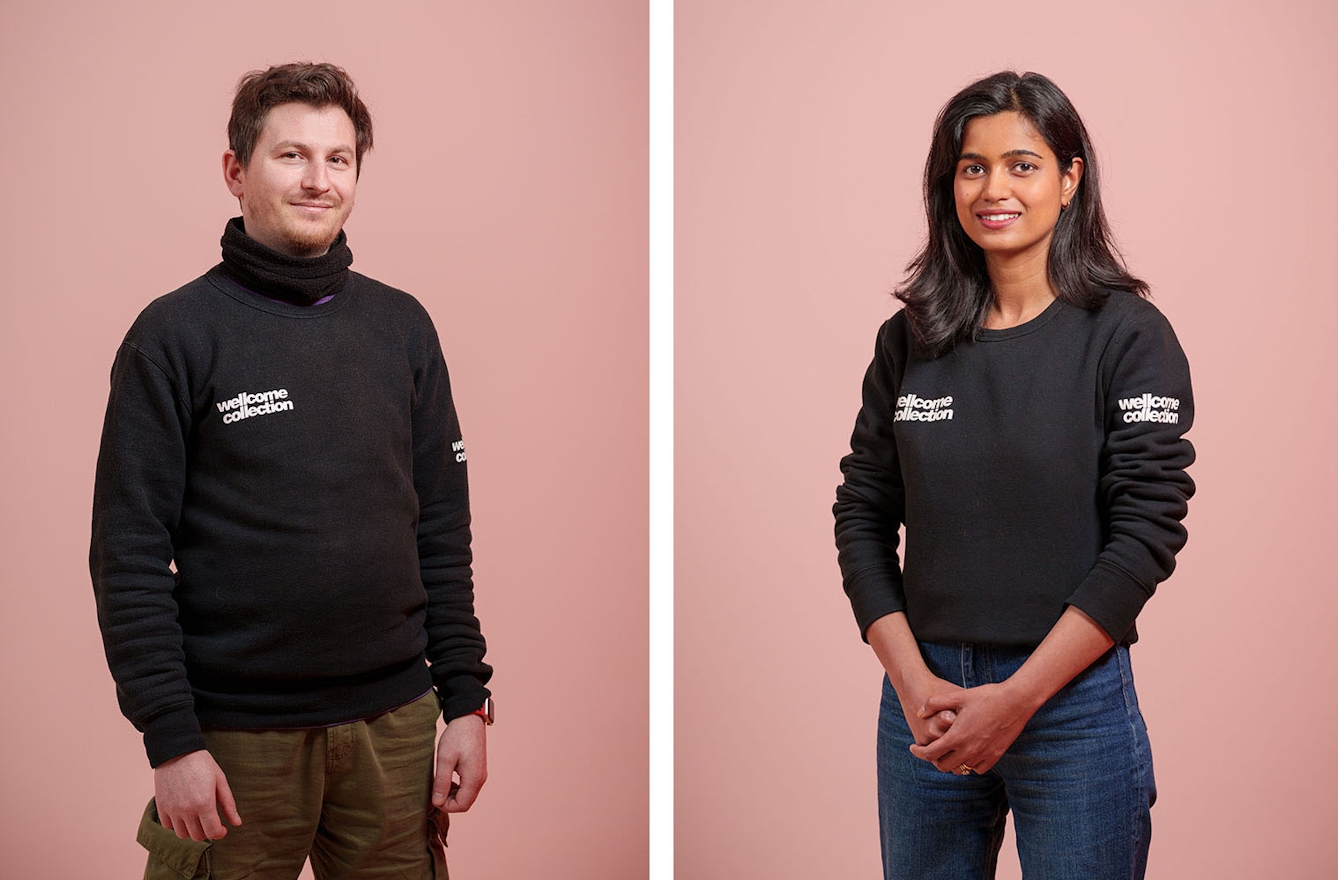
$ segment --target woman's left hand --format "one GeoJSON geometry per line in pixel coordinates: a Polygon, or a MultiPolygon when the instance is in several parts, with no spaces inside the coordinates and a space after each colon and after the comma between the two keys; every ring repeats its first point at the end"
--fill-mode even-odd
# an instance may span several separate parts
{"type": "Polygon", "coordinates": [[[927,746],[911,745],[910,750],[914,756],[930,762],[942,772],[957,773],[964,764],[979,775],[989,771],[1013,743],[1037,708],[1014,688],[1004,684],[984,685],[929,698],[919,712],[920,717],[926,718],[944,710],[956,711],[956,719],[945,734],[927,746]]]}

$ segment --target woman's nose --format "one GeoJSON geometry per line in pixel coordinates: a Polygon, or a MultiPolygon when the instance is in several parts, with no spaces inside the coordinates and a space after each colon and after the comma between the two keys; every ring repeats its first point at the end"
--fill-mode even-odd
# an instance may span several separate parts
{"type": "Polygon", "coordinates": [[[1011,193],[1011,181],[1006,170],[991,171],[985,179],[984,197],[990,201],[1000,201],[1008,197],[1011,193]]]}

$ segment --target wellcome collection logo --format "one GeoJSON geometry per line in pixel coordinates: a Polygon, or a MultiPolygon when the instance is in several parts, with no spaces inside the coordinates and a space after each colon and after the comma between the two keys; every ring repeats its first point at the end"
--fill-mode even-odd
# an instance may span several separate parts
{"type": "Polygon", "coordinates": [[[897,398],[897,410],[894,416],[894,422],[903,421],[920,421],[929,422],[947,420],[952,420],[954,415],[952,395],[927,400],[910,392],[897,398]]]}
{"type": "Polygon", "coordinates": [[[1157,396],[1145,392],[1140,396],[1119,399],[1119,406],[1125,423],[1154,422],[1177,424],[1179,420],[1180,399],[1171,397],[1157,396]]]}
{"type": "Polygon", "coordinates": [[[287,389],[277,389],[268,391],[252,393],[241,393],[234,397],[216,404],[219,411],[224,414],[223,419],[224,424],[230,424],[248,418],[294,410],[294,402],[290,400],[287,389]]]}

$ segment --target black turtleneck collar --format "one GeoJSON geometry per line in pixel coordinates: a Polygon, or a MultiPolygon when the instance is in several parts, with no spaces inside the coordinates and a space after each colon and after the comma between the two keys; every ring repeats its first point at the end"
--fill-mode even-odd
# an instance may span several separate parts
{"type": "Polygon", "coordinates": [[[309,305],[339,292],[346,283],[352,259],[345,232],[341,230],[327,253],[314,257],[295,257],[280,253],[251,238],[245,233],[242,217],[233,217],[226,225],[221,241],[224,272],[234,281],[259,295],[300,305],[309,305]]]}

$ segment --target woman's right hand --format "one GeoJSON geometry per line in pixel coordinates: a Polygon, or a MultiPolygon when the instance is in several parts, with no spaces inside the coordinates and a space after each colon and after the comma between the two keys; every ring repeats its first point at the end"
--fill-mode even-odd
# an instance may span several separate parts
{"type": "Polygon", "coordinates": [[[894,685],[907,723],[917,744],[923,746],[930,744],[946,733],[956,718],[955,711],[945,709],[926,718],[921,718],[918,714],[930,697],[952,693],[964,689],[945,680],[938,678],[926,670],[924,680],[913,686],[906,682],[899,688],[894,685]]]}
{"type": "Polygon", "coordinates": [[[920,718],[919,712],[931,697],[961,691],[961,687],[935,676],[926,665],[903,611],[882,616],[869,626],[866,636],[884,668],[891,683],[899,698],[904,715],[917,744],[925,746],[945,734],[957,715],[951,710],[943,710],[927,718],[920,718]]]}

